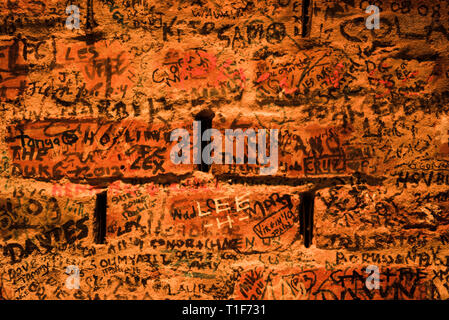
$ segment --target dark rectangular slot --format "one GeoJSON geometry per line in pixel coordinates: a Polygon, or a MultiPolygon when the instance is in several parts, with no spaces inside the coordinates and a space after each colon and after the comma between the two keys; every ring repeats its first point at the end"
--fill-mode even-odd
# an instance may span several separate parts
{"type": "Polygon", "coordinates": [[[94,0],[87,0],[87,11],[86,28],[90,31],[92,31],[92,29],[98,26],[94,18],[93,1],[94,0]]]}
{"type": "Polygon", "coordinates": [[[311,23],[310,14],[311,0],[303,0],[302,5],[302,37],[308,37],[310,34],[310,29],[311,23]]]}
{"type": "MultiPolygon", "coordinates": [[[[212,129],[212,119],[213,121],[214,114],[206,110],[203,111],[196,115],[195,120],[201,122],[201,134],[200,138],[201,142],[201,152],[203,151],[206,146],[211,142],[208,141],[202,141],[201,137],[202,137],[204,132],[209,129],[212,129]]],[[[210,167],[211,166],[203,162],[203,158],[201,153],[201,164],[198,165],[198,170],[204,172],[209,172],[210,167]]]]}
{"type": "Polygon", "coordinates": [[[307,192],[302,194],[301,198],[300,211],[300,231],[303,236],[304,244],[306,248],[309,248],[312,243],[313,235],[313,224],[314,204],[314,200],[315,196],[313,192],[307,192]]]}
{"type": "Polygon", "coordinates": [[[95,212],[95,223],[96,229],[95,227],[96,232],[95,241],[98,244],[104,244],[106,239],[106,223],[107,201],[107,193],[105,190],[104,192],[98,193],[96,197],[95,212]]]}

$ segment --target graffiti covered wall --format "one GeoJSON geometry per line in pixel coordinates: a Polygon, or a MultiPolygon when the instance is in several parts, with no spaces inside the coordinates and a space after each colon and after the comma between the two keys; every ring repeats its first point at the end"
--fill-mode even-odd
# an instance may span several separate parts
{"type": "Polygon", "coordinates": [[[364,299],[449,299],[449,107],[449,5],[448,1],[282,0],[111,0],[49,1],[3,0],[0,4],[0,299],[252,299],[341,300],[364,299]],[[263,175],[261,157],[251,162],[250,137],[242,141],[243,155],[239,158],[237,141],[228,158],[226,130],[271,132],[256,143],[258,152],[277,132],[276,149],[266,148],[275,170],[263,175]],[[216,129],[213,141],[223,148],[214,149],[212,164],[194,150],[198,144],[205,150],[204,141],[195,141],[195,132],[209,129],[216,129]],[[367,287],[369,265],[379,268],[379,288],[367,287]],[[171,133],[180,128],[187,134],[186,155],[171,133]],[[370,4],[379,8],[378,27],[369,28],[374,13],[365,11],[370,4]],[[178,164],[172,159],[181,153],[188,160],[178,164]]]}

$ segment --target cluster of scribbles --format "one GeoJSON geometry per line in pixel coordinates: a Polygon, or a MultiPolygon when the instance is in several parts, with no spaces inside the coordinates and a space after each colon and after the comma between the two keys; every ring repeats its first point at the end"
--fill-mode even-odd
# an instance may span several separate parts
{"type": "Polygon", "coordinates": [[[173,0],[163,1],[127,0],[48,1],[17,0],[0,3],[0,299],[79,299],[348,300],[441,300],[449,298],[449,1],[438,0],[400,1],[335,0],[319,1],[297,0],[173,0]],[[261,168],[276,168],[271,174],[261,174],[261,168]]]}

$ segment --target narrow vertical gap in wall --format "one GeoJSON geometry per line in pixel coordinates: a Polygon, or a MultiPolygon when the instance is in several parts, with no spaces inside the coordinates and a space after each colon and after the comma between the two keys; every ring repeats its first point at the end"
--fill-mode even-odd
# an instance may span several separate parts
{"type": "Polygon", "coordinates": [[[312,243],[313,235],[313,226],[314,204],[314,200],[315,196],[313,192],[306,192],[301,194],[301,201],[299,213],[300,213],[300,233],[302,234],[305,247],[309,248],[312,243]]]}
{"type": "Polygon", "coordinates": [[[94,17],[93,0],[87,0],[87,5],[86,3],[87,8],[87,12],[86,27],[87,30],[92,31],[92,29],[98,26],[98,25],[95,20],[94,17]]]}
{"type": "Polygon", "coordinates": [[[209,143],[209,141],[202,141],[202,137],[204,132],[207,130],[212,128],[212,121],[215,115],[211,110],[202,110],[202,111],[198,113],[195,117],[195,121],[200,121],[201,125],[200,137],[199,138],[201,142],[201,162],[198,166],[198,170],[204,172],[209,172],[210,167],[211,166],[203,162],[202,151],[209,143]]]}
{"type": "Polygon", "coordinates": [[[310,35],[311,27],[311,5],[312,0],[303,0],[302,5],[302,38],[307,37],[310,35]]]}
{"type": "Polygon", "coordinates": [[[106,223],[107,201],[107,192],[105,191],[100,193],[97,193],[96,197],[95,212],[95,223],[96,227],[95,242],[98,244],[104,244],[106,239],[106,223]]]}

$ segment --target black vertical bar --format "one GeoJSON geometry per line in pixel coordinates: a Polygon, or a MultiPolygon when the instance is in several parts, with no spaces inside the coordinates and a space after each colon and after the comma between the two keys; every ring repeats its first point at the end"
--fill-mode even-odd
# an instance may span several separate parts
{"type": "Polygon", "coordinates": [[[213,117],[216,115],[211,111],[207,110],[203,110],[195,116],[195,120],[201,122],[201,134],[199,138],[201,141],[201,164],[198,165],[198,170],[202,171],[203,172],[209,172],[210,166],[209,164],[203,163],[202,152],[205,147],[211,142],[207,141],[202,141],[202,137],[205,130],[213,128],[212,127],[212,123],[213,117]]]}
{"type": "Polygon", "coordinates": [[[96,197],[95,213],[96,229],[96,237],[95,242],[98,244],[104,244],[106,239],[106,223],[107,201],[107,193],[105,190],[104,192],[98,193],[96,197]]]}
{"type": "Polygon", "coordinates": [[[87,0],[87,15],[86,24],[86,28],[88,31],[92,31],[92,29],[98,26],[94,18],[93,1],[94,0],[87,0]]]}
{"type": "Polygon", "coordinates": [[[301,195],[300,214],[301,218],[300,223],[300,231],[303,236],[304,244],[307,249],[312,244],[313,234],[313,226],[314,204],[314,198],[315,196],[313,192],[306,192],[301,195]]]}
{"type": "Polygon", "coordinates": [[[302,5],[302,36],[303,38],[309,36],[311,27],[309,29],[311,18],[310,20],[310,16],[311,0],[303,0],[302,5]]]}

